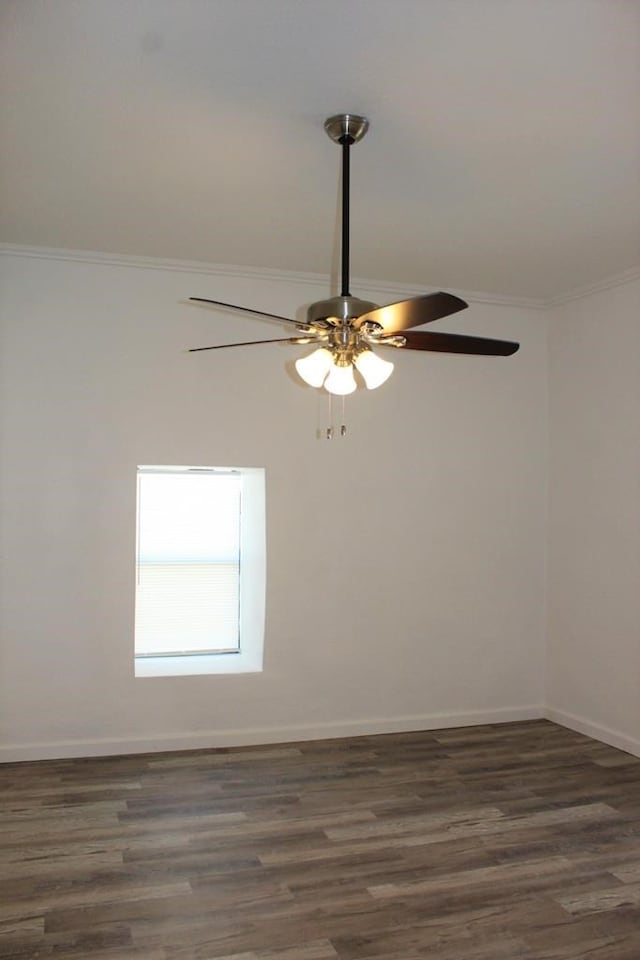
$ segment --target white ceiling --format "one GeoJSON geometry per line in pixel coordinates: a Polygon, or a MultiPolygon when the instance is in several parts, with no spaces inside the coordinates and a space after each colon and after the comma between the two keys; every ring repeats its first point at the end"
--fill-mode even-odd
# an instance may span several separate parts
{"type": "Polygon", "coordinates": [[[2,236],[4,242],[321,273],[334,269],[340,151],[321,129],[327,115],[341,111],[362,112],[372,121],[369,134],[352,152],[352,267],[355,275],[376,280],[547,299],[628,269],[640,262],[640,4],[635,0],[2,0],[2,236]]]}

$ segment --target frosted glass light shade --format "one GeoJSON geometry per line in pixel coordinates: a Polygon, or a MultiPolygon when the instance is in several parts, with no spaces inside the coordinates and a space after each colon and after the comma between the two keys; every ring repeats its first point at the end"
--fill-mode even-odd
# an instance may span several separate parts
{"type": "Polygon", "coordinates": [[[333,362],[332,355],[330,351],[324,348],[319,348],[309,355],[295,361],[295,366],[298,374],[307,384],[313,387],[321,387],[326,377],[333,362]]]}
{"type": "Polygon", "coordinates": [[[369,350],[365,350],[356,356],[355,363],[356,367],[363,378],[368,389],[374,389],[380,386],[390,377],[395,365],[392,362],[384,360],[369,350]]]}
{"type": "Polygon", "coordinates": [[[351,364],[344,366],[339,366],[333,363],[328,376],[324,383],[325,389],[330,393],[336,395],[346,395],[352,393],[358,388],[353,373],[353,368],[351,364]]]}

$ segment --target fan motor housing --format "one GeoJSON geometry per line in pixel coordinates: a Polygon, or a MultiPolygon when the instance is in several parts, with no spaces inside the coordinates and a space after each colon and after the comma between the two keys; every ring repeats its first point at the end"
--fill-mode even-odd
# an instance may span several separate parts
{"type": "Polygon", "coordinates": [[[311,324],[330,319],[336,319],[341,322],[349,322],[379,308],[377,304],[352,296],[338,296],[313,303],[307,308],[307,322],[311,324]]]}

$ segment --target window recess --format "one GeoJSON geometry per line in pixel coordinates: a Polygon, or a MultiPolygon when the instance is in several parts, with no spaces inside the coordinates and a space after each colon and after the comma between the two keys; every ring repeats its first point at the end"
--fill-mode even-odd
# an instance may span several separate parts
{"type": "Polygon", "coordinates": [[[261,669],[264,628],[265,559],[264,514],[264,472],[261,468],[154,466],[138,467],[135,632],[135,676],[161,676],[200,673],[248,672],[261,669]]]}

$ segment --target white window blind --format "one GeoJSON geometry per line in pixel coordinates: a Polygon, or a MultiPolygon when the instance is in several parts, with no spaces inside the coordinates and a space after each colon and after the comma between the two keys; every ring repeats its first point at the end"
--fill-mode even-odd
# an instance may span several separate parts
{"type": "Polygon", "coordinates": [[[136,576],[135,647],[137,657],[177,656],[239,652],[242,478],[238,471],[223,472],[201,468],[140,468],[138,472],[138,516],[136,576]]]}

